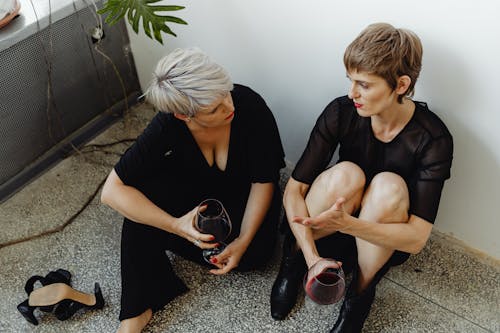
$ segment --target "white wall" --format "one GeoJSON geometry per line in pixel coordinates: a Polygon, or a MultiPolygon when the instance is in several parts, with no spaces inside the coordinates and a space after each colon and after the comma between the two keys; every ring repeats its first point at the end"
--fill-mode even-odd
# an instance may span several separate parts
{"type": "Polygon", "coordinates": [[[460,1],[452,0],[422,0],[405,6],[399,1],[382,0],[334,1],[330,0],[300,1],[257,0],[249,1],[225,0],[205,0],[201,1],[171,0],[169,4],[186,5],[186,9],[172,14],[187,20],[189,26],[171,25],[179,38],[165,36],[165,47],[131,31],[131,43],[142,86],[146,87],[156,60],[175,47],[199,46],[230,71],[234,81],[250,85],[264,97],[275,114],[285,147],[287,159],[294,164],[301,154],[315,119],[330,100],[337,96],[346,94],[348,84],[342,62],[343,51],[348,44],[369,23],[385,21],[399,27],[411,28],[420,36],[424,45],[424,58],[423,71],[417,84],[415,100],[427,101],[431,109],[445,121],[454,137],[455,147],[452,178],[446,183],[436,224],[438,230],[462,240],[467,244],[496,258],[500,258],[500,220],[497,213],[500,195],[500,134],[495,130],[500,122],[500,35],[500,2],[495,0],[460,1]]]}

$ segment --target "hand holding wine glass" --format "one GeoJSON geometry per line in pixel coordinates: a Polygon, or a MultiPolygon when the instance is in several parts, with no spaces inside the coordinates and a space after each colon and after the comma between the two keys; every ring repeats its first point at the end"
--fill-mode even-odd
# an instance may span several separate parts
{"type": "Polygon", "coordinates": [[[214,237],[212,243],[218,243],[218,246],[210,249],[204,249],[202,254],[204,258],[208,263],[212,263],[210,258],[222,252],[227,245],[222,242],[230,235],[232,226],[230,219],[222,203],[215,199],[205,199],[198,206],[195,226],[199,232],[212,235],[214,237]]]}
{"type": "Polygon", "coordinates": [[[314,264],[306,273],[304,277],[304,289],[309,298],[315,302],[323,305],[336,303],[344,296],[345,290],[345,278],[344,273],[339,262],[332,259],[324,258],[314,264]]]}

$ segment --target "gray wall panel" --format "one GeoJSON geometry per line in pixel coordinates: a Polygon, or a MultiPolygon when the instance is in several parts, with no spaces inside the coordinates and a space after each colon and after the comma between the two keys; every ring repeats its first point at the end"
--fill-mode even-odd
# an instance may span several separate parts
{"type": "Polygon", "coordinates": [[[105,26],[105,37],[99,44],[99,48],[112,59],[122,78],[126,91],[125,96],[119,80],[110,62],[97,52],[88,32],[96,25],[95,16],[88,7],[59,21],[0,52],[0,186],[28,168],[36,168],[36,161],[52,148],[83,126],[132,94],[141,91],[132,56],[129,51],[129,42],[125,26],[123,22],[112,27],[105,26]],[[50,72],[52,95],[49,103],[47,91],[50,67],[50,72]]]}

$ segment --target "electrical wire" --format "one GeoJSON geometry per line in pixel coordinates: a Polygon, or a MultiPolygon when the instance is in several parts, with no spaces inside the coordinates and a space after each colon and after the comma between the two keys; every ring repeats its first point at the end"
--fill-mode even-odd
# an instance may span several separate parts
{"type": "MultiPolygon", "coordinates": [[[[49,6],[48,39],[50,54],[45,45],[42,36],[40,22],[33,0],[30,1],[36,19],[37,29],[37,35],[39,36],[42,49],[47,70],[47,105],[46,112],[49,137],[57,144],[54,132],[53,134],[51,109],[50,106],[52,105],[63,136],[65,138],[65,130],[60,118],[60,114],[57,110],[53,93],[52,76],[52,60],[54,54],[52,32],[52,11],[51,0],[48,0],[49,6]]],[[[92,194],[77,212],[61,225],[55,228],[36,235],[10,241],[4,243],[0,243],[0,249],[4,247],[35,239],[61,231],[78,217],[92,201],[95,197],[104,183],[106,178],[104,178],[99,184],[92,194]]],[[[124,143],[130,143],[135,141],[135,139],[129,138],[103,144],[85,145],[83,149],[79,149],[70,141],[71,148],[89,162],[97,163],[87,156],[83,156],[84,153],[95,152],[101,152],[121,156],[122,154],[102,148],[124,143]]],[[[123,93],[126,110],[126,114],[130,113],[129,105],[124,82],[113,60],[102,50],[98,46],[102,39],[99,39],[94,47],[95,51],[105,59],[112,67],[118,79],[123,93]]],[[[94,8],[94,11],[90,10],[96,21],[97,27],[103,28],[101,16],[97,13],[98,8],[94,0],[90,0],[94,8]]],[[[75,0],[73,0],[73,5],[82,29],[85,36],[87,33],[77,11],[75,0]]],[[[84,0],[85,4],[90,8],[86,0],[84,0]]],[[[94,67],[98,70],[94,59],[94,67]]],[[[99,165],[103,163],[97,162],[99,165]]]]}
{"type": "MultiPolygon", "coordinates": [[[[65,137],[65,130],[62,124],[59,113],[57,110],[57,108],[53,94],[52,83],[52,63],[50,55],[45,46],[42,36],[41,31],[40,20],[37,13],[33,0],[30,0],[30,3],[33,9],[35,15],[37,26],[37,34],[40,40],[40,44],[42,48],[43,58],[45,62],[47,70],[47,104],[46,108],[47,126],[48,134],[53,143],[57,143],[56,134],[53,132],[52,123],[51,104],[53,107],[54,113],[56,114],[56,118],[61,128],[62,136],[65,137]]],[[[47,29],[49,37],[50,54],[53,55],[52,30],[52,15],[51,0],[48,1],[49,7],[49,20],[47,29]]]]}

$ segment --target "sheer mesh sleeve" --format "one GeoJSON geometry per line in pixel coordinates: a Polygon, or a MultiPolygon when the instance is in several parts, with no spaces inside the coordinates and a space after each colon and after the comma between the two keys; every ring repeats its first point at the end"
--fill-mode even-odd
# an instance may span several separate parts
{"type": "Polygon", "coordinates": [[[332,158],[339,141],[339,137],[340,107],[335,99],[333,102],[329,104],[318,118],[314,127],[311,132],[307,145],[292,174],[294,179],[307,184],[311,184],[318,175],[323,172],[332,158]]]}
{"type": "Polygon", "coordinates": [[[444,181],[450,177],[450,172],[453,155],[453,143],[451,135],[445,135],[438,138],[430,140],[423,148],[420,158],[420,168],[417,173],[417,178],[414,186],[410,191],[410,213],[420,217],[431,223],[434,223],[437,213],[444,181]]]}

